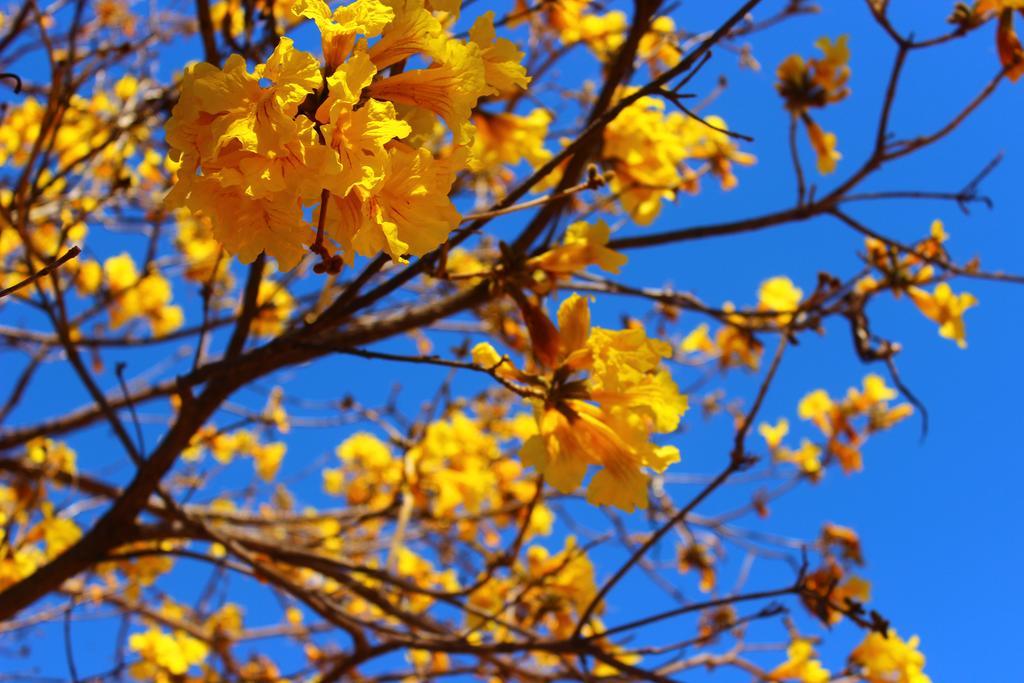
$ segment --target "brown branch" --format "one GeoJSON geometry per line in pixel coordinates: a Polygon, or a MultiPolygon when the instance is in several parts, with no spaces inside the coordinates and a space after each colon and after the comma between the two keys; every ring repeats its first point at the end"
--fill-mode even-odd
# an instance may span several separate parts
{"type": "Polygon", "coordinates": [[[55,271],[61,266],[76,257],[81,253],[81,249],[77,246],[72,246],[67,252],[60,257],[21,281],[0,291],[0,299],[12,294],[43,277],[55,271]]]}

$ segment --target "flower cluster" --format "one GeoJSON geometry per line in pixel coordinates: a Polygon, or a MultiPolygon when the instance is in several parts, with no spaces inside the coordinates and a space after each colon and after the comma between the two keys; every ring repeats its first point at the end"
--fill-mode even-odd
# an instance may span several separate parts
{"type": "Polygon", "coordinates": [[[648,225],[658,216],[663,200],[673,201],[679,191],[697,193],[701,174],[710,173],[718,177],[723,189],[732,189],[737,183],[731,164],[749,165],[755,162],[755,156],[740,150],[726,131],[726,124],[720,117],[710,116],[702,122],[679,111],[666,112],[666,101],[655,97],[642,97],[624,110],[605,128],[601,156],[604,167],[612,174],[610,186],[625,211],[640,225],[648,225]],[[687,161],[698,163],[697,169],[688,165],[687,161]]]}
{"type": "Polygon", "coordinates": [[[1014,27],[1013,18],[1014,10],[1019,10],[1024,16],[1024,4],[1019,0],[978,0],[973,8],[967,11],[968,18],[980,22],[995,19],[997,25],[996,34],[996,46],[1000,61],[1006,72],[1007,77],[1016,82],[1024,73],[1024,49],[1014,27]]]}
{"type": "Polygon", "coordinates": [[[799,55],[790,55],[778,67],[776,88],[784,99],[788,110],[803,121],[810,141],[817,157],[818,171],[823,174],[833,173],[841,154],[836,150],[836,135],[823,130],[808,113],[811,108],[822,108],[845,99],[850,93],[847,83],[850,78],[848,36],[842,35],[833,43],[827,36],[820,39],[814,44],[824,55],[819,58],[805,59],[799,55]]]}
{"type": "Polygon", "coordinates": [[[423,0],[359,0],[331,11],[323,0],[297,0],[291,9],[295,15],[312,19],[320,31],[324,63],[283,36],[270,58],[249,71],[243,56],[231,55],[222,69],[204,62],[188,68],[166,132],[173,159],[181,165],[167,204],[211,217],[215,238],[244,263],[264,252],[276,259],[283,270],[293,269],[309,246],[334,267],[358,254],[371,256],[383,251],[396,260],[426,253],[443,242],[461,220],[448,195],[457,172],[466,166],[472,134],[471,114],[480,98],[527,86],[529,79],[519,61],[522,55],[510,42],[495,35],[492,12],[479,17],[466,41],[451,37],[423,0]],[[427,149],[404,142],[424,120],[423,113],[440,118],[456,146],[446,158],[439,158],[427,149]],[[427,68],[402,70],[412,57],[430,61],[427,68]],[[306,211],[315,206],[315,232],[306,211]]]}
{"type": "Polygon", "coordinates": [[[589,304],[584,298],[574,294],[563,302],[558,311],[559,330],[538,310],[533,321],[528,320],[536,363],[532,370],[522,372],[487,343],[480,343],[472,350],[475,364],[492,370],[505,380],[522,384],[534,404],[538,433],[526,440],[520,453],[525,463],[535,466],[553,487],[568,494],[579,488],[591,464],[600,468],[588,484],[587,499],[594,504],[612,505],[627,511],[648,506],[648,468],[660,473],[680,457],[675,446],[657,446],[651,442],[651,434],[674,432],[688,403],[660,362],[671,355],[671,348],[666,342],[649,338],[641,327],[616,331],[591,327],[589,304]]]}
{"type": "MultiPolygon", "coordinates": [[[[949,260],[944,245],[948,238],[941,221],[935,219],[931,226],[929,236],[918,242],[911,250],[870,237],[865,240],[868,262],[876,271],[859,279],[856,285],[856,292],[867,297],[888,287],[896,297],[905,292],[910,299],[927,318],[938,324],[940,336],[955,341],[960,348],[966,348],[966,330],[963,318],[966,311],[978,304],[978,300],[969,292],[955,293],[946,281],[938,281],[930,293],[923,287],[936,281],[937,275],[934,263],[943,263],[949,260]]],[[[968,264],[968,269],[976,268],[978,264],[976,260],[968,264]]]]}
{"type": "Polygon", "coordinates": [[[864,640],[850,655],[850,660],[866,683],[931,683],[931,678],[924,673],[925,657],[918,651],[919,639],[916,635],[905,641],[890,629],[886,634],[874,632],[868,633],[864,640]]]}

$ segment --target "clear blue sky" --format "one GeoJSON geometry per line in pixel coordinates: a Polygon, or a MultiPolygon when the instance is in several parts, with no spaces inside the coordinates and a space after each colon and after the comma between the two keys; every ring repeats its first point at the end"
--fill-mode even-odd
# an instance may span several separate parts
{"type": "MultiPolygon", "coordinates": [[[[929,409],[932,429],[922,444],[915,420],[869,442],[863,473],[848,477],[832,470],[818,486],[805,486],[773,506],[770,518],[754,528],[813,538],[825,520],[853,527],[862,535],[874,606],[904,635],[919,634],[933,681],[1013,681],[1003,658],[986,655],[1016,651],[1021,631],[1017,615],[1024,607],[1024,592],[1012,577],[1020,573],[1024,556],[1015,524],[1024,516],[1024,502],[1017,489],[1024,476],[1024,456],[1017,432],[1017,390],[1024,375],[1017,357],[1024,325],[1021,291],[1008,285],[964,281],[954,288],[972,291],[982,303],[967,314],[969,350],[961,351],[905,300],[873,306],[873,331],[903,344],[899,365],[904,379],[929,409]]],[[[773,88],[775,66],[792,51],[809,55],[818,36],[849,33],[852,52],[852,97],[816,117],[823,127],[838,134],[843,159],[834,177],[819,177],[804,147],[811,180],[825,193],[867,155],[894,49],[872,22],[863,2],[826,0],[821,15],[796,19],[754,38],[754,54],[764,67],[759,72],[737,69],[735,55],[722,49],[687,90],[706,94],[723,74],[730,86],[708,109],[757,141],[744,147],[760,157],[757,166],[738,170],[740,186],[726,195],[709,181],[699,197],[682,196],[648,231],[745,218],[790,206],[795,192],[785,139],[787,117],[773,88]]],[[[850,213],[876,229],[908,243],[923,236],[934,218],[944,219],[952,254],[961,261],[978,254],[987,270],[1024,271],[1024,192],[1024,139],[1017,124],[1024,99],[1023,84],[1005,86],[946,142],[884,170],[863,190],[958,190],[1000,151],[1005,159],[982,186],[996,208],[974,207],[968,217],[951,203],[902,200],[853,206],[850,213]]],[[[671,284],[711,302],[753,303],[759,282],[784,273],[809,292],[820,269],[839,275],[855,272],[863,240],[833,220],[824,218],[755,234],[633,252],[620,280],[636,284],[671,284]]],[[[891,126],[901,136],[931,131],[972,98],[998,67],[992,25],[965,40],[911,58],[891,126]]],[[[795,405],[806,392],[821,387],[836,396],[882,366],[865,366],[856,358],[844,325],[829,325],[821,338],[806,337],[784,364],[761,412],[769,420],[786,415],[795,424],[795,405]]],[[[330,359],[312,369],[297,369],[277,378],[293,394],[328,399],[365,388],[383,398],[393,381],[404,383],[403,402],[416,407],[444,374],[353,360],[330,359]]],[[[723,418],[706,424],[694,409],[676,442],[684,457],[674,472],[717,472],[726,458],[732,432],[723,418]]],[[[952,4],[893,1],[895,25],[922,37],[948,30],[944,20],[952,4]]],[[[639,572],[612,594],[609,618],[611,624],[657,610],[657,593],[639,572]]],[[[298,470],[329,451],[346,433],[345,429],[299,433],[291,439],[285,470],[298,470]]],[[[109,664],[108,638],[85,622],[74,628],[80,671],[87,673],[109,664]]],[[[13,420],[20,424],[85,402],[77,385],[58,395],[34,393],[13,420]]],[[[707,30],[740,3],[683,2],[672,14],[685,29],[707,30]]],[[[109,436],[93,429],[74,441],[83,469],[118,459],[105,453],[109,436]]],[[[862,633],[846,624],[835,629],[823,651],[826,665],[837,671],[862,633]]],[[[123,249],[142,250],[144,238],[103,236],[97,228],[89,247],[102,259],[123,249]]],[[[64,677],[63,646],[55,631],[35,660],[50,674],[64,677]]],[[[126,359],[131,375],[179,348],[175,343],[162,351],[108,356],[108,366],[126,359]]],[[[700,512],[728,509],[749,496],[749,489],[729,489],[716,494],[700,512]]],[[[758,564],[750,587],[778,585],[787,575],[780,566],[758,564]]],[[[623,312],[643,313],[621,298],[600,303],[599,317],[610,322],[623,312]]],[[[560,75],[568,85],[593,75],[590,60],[576,60],[560,75]]],[[[669,640],[687,625],[673,622],[645,632],[654,641],[669,640]]],[[[3,324],[33,321],[23,308],[0,308],[3,324]]],[[[733,552],[726,561],[721,585],[729,586],[743,556],[733,552]]],[[[248,609],[254,622],[275,617],[274,607],[256,604],[248,609]]],[[[748,398],[754,380],[741,378],[727,385],[748,398]]],[[[580,509],[581,521],[602,527],[600,515],[580,509]]],[[[51,368],[46,375],[53,382],[67,382],[64,368],[51,368]]],[[[823,633],[796,609],[800,625],[809,633],[823,633]]],[[[194,308],[195,292],[182,287],[175,294],[194,308]]],[[[679,369],[675,379],[685,386],[697,376],[679,369]]],[[[609,556],[599,570],[606,576],[616,565],[609,556]]],[[[761,18],[784,3],[764,2],[761,18]]],[[[701,321],[684,315],[680,332],[701,321]]],[[[722,672],[720,680],[743,680],[732,672],[722,672]]],[[[257,404],[261,399],[242,394],[237,400],[257,404]]],[[[696,598],[692,580],[686,579],[687,594],[696,598]]],[[[688,488],[671,490],[682,501],[688,488]]],[[[315,485],[305,492],[316,503],[315,485]]],[[[628,235],[644,229],[627,225],[628,235]]],[[[155,440],[159,425],[147,429],[155,440]]],[[[410,341],[396,344],[408,353],[410,341]]],[[[439,351],[448,339],[436,338],[439,351]]]]}

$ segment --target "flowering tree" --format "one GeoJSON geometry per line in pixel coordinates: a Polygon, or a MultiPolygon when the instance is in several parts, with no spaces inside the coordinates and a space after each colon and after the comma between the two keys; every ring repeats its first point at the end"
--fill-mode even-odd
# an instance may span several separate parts
{"type": "Polygon", "coordinates": [[[888,0],[864,3],[878,31],[870,48],[892,56],[888,80],[871,84],[882,106],[860,118],[874,144],[842,153],[843,137],[827,129],[833,109],[850,105],[851,47],[841,27],[766,68],[776,87],[742,96],[787,115],[788,157],[756,159],[757,143],[715,114],[723,88],[698,89],[699,75],[725,59],[757,71],[757,44],[820,9],[806,0],[722,2],[714,25],[690,26],[686,10],[658,0],[483,3],[455,0],[224,0],[130,5],[119,0],[28,0],[1,17],[0,62],[5,90],[0,136],[0,335],[5,343],[0,401],[0,633],[23,648],[24,672],[66,671],[72,680],[219,681],[672,680],[698,670],[762,681],[928,682],[917,638],[870,602],[859,539],[853,529],[825,523],[818,538],[792,539],[759,530],[771,503],[800,486],[819,486],[828,471],[858,472],[867,439],[924,410],[898,374],[901,345],[871,329],[871,304],[893,296],[935,323],[941,336],[965,347],[964,313],[977,303],[961,280],[1024,281],[953,257],[941,221],[903,242],[857,218],[855,203],[928,199],[973,205],[992,163],[961,190],[862,189],[884,167],[943,142],[1001,86],[1024,73],[1024,52],[1012,26],[1020,0],[983,0],[950,8],[947,32],[921,36],[891,18],[888,0]],[[816,217],[862,236],[857,268],[799,286],[782,274],[762,282],[753,305],[707,302],[683,274],[680,288],[659,286],[627,263],[633,252],[700,240],[732,240],[816,217]],[[936,128],[892,123],[908,63],[979,31],[994,31],[999,60],[977,67],[989,80],[936,128]],[[785,365],[799,364],[801,340],[837,328],[832,353],[852,354],[871,366],[843,396],[813,389],[787,415],[765,415],[764,402],[785,365]],[[792,175],[795,191],[772,212],[676,229],[657,219],[670,203],[698,203],[701,191],[742,193],[743,168],[757,162],[792,175]],[[731,437],[711,477],[690,476],[686,439],[707,424],[689,406],[730,421],[731,437]],[[702,508],[726,486],[753,481],[760,485],[730,510],[708,514],[702,508]],[[860,642],[843,659],[821,661],[821,640],[833,626],[860,642]],[[71,626],[86,617],[107,648],[101,656],[76,649],[71,626]],[[783,579],[758,580],[751,559],[768,558],[786,568],[783,579]],[[735,555],[748,558],[731,587],[716,580],[735,555]],[[656,600],[629,601],[620,587],[639,580],[656,600]],[[339,355],[350,357],[347,374],[325,376],[339,355]],[[736,374],[755,378],[752,391],[734,391],[736,374]],[[61,402],[82,389],[89,400],[76,409],[61,402]],[[338,399],[312,398],[328,382],[338,399]],[[377,401],[381,382],[398,390],[377,401]]]}

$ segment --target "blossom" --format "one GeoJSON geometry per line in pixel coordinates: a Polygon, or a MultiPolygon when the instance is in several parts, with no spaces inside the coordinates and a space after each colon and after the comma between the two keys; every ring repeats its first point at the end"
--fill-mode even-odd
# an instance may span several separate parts
{"type": "Polygon", "coordinates": [[[770,680],[777,681],[796,681],[800,683],[827,683],[830,679],[830,672],[822,666],[821,662],[815,658],[815,653],[812,643],[804,638],[794,638],[787,648],[787,660],[772,670],[769,674],[770,680]]]}
{"type": "Polygon", "coordinates": [[[785,100],[787,108],[797,113],[804,112],[811,107],[822,107],[845,99],[850,93],[847,83],[850,78],[848,36],[843,34],[834,42],[827,37],[820,38],[814,45],[822,52],[822,57],[805,60],[798,55],[791,55],[782,62],[777,71],[778,80],[776,87],[785,100]]]}
{"type": "Polygon", "coordinates": [[[410,70],[374,82],[367,90],[372,97],[422,108],[439,116],[456,136],[456,142],[461,143],[468,139],[464,129],[479,98],[489,91],[485,78],[485,67],[479,46],[474,43],[466,44],[453,40],[445,43],[443,54],[439,54],[430,68],[410,70]]]}
{"type": "MultiPolygon", "coordinates": [[[[642,97],[619,113],[604,129],[602,156],[604,164],[612,174],[610,185],[626,212],[640,225],[650,224],[660,211],[662,200],[674,200],[679,191],[697,192],[700,175],[710,172],[720,177],[723,189],[732,189],[736,184],[731,163],[749,165],[755,161],[753,156],[740,151],[724,131],[727,127],[721,118],[713,117],[707,121],[715,127],[710,127],[677,111],[665,112],[665,101],[652,97],[642,97]],[[698,171],[686,164],[687,160],[707,162],[698,171]]],[[[619,96],[629,95],[629,89],[624,89],[619,96]]]]}
{"type": "Polygon", "coordinates": [[[521,89],[525,89],[531,81],[522,62],[524,55],[511,40],[498,38],[494,26],[494,11],[489,11],[479,16],[470,30],[470,40],[478,46],[484,63],[485,81],[489,90],[486,94],[499,95],[521,89]]]}
{"type": "Polygon", "coordinates": [[[796,287],[788,277],[778,276],[767,280],[762,283],[758,292],[758,311],[781,313],[775,319],[779,325],[786,325],[791,321],[793,316],[785,313],[796,311],[799,307],[803,294],[802,290],[796,287]]]}
{"type": "MultiPolygon", "coordinates": [[[[467,612],[467,626],[473,629],[485,629],[494,633],[499,641],[508,633],[501,623],[516,622],[531,630],[543,629],[556,638],[564,639],[572,635],[579,617],[586,610],[597,594],[597,588],[594,565],[573,536],[567,536],[562,550],[553,552],[542,546],[532,545],[525,550],[525,561],[516,562],[516,579],[492,579],[470,594],[469,604],[476,609],[467,612]],[[520,581],[535,588],[522,592],[518,605],[510,606],[507,597],[514,585],[513,581],[520,581]],[[480,614],[494,614],[494,619],[481,618],[480,614]]],[[[603,606],[598,604],[593,613],[601,614],[603,606]]]]}
{"type": "MultiPolygon", "coordinates": [[[[660,362],[672,352],[667,343],[648,338],[641,327],[618,331],[590,327],[590,312],[586,299],[575,294],[564,301],[558,311],[559,329],[548,323],[550,337],[540,342],[550,347],[537,357],[542,375],[508,371],[510,377],[532,377],[547,386],[545,400],[534,400],[538,433],[526,439],[520,453],[524,463],[536,467],[548,483],[566,494],[578,489],[591,465],[599,468],[588,484],[587,501],[600,505],[612,505],[627,511],[647,507],[647,468],[660,473],[680,458],[676,447],[651,444],[651,433],[670,433],[676,429],[688,403],[660,362]]],[[[474,352],[474,357],[492,362],[498,355],[483,342],[474,352]]],[[[531,329],[536,355],[537,332],[531,329]]]]}
{"type": "Polygon", "coordinates": [[[850,661],[859,668],[860,676],[868,683],[930,683],[931,679],[924,673],[925,657],[918,649],[920,640],[916,635],[907,640],[901,639],[895,631],[889,630],[885,635],[872,630],[850,655],[850,661]]]}
{"type": "Polygon", "coordinates": [[[806,591],[802,594],[802,600],[809,611],[828,625],[838,624],[843,618],[842,609],[848,609],[851,603],[862,604],[870,599],[870,583],[854,575],[847,575],[841,567],[831,557],[823,566],[807,575],[804,586],[806,591]]]}
{"type": "Polygon", "coordinates": [[[165,128],[172,159],[181,163],[177,183],[167,197],[169,207],[186,206],[197,213],[211,216],[215,236],[229,252],[246,262],[251,262],[262,251],[274,256],[285,271],[296,266],[311,231],[302,214],[303,203],[315,197],[320,190],[311,172],[324,163],[324,156],[316,152],[313,122],[296,114],[307,95],[322,84],[318,61],[310,54],[295,49],[290,38],[282,38],[267,62],[249,72],[241,55],[229,56],[223,69],[202,62],[187,69],[180,97],[165,128]]]}
{"type": "Polygon", "coordinates": [[[626,256],[607,247],[610,236],[610,228],[604,220],[598,220],[593,223],[582,221],[571,224],[567,229],[564,243],[530,259],[529,265],[555,275],[570,275],[592,264],[610,273],[618,273],[628,260],[626,256]]]}
{"type": "Polygon", "coordinates": [[[438,57],[444,54],[446,41],[442,36],[443,32],[440,22],[424,6],[423,0],[389,0],[387,4],[393,9],[394,19],[386,26],[380,39],[369,49],[369,55],[378,69],[382,70],[417,54],[422,54],[432,57],[438,57]]]}
{"type": "Polygon", "coordinates": [[[965,328],[963,316],[966,311],[978,303],[977,299],[969,293],[955,294],[949,284],[945,282],[941,282],[935,286],[934,292],[929,293],[917,287],[911,287],[907,289],[908,294],[913,302],[926,317],[940,325],[939,332],[940,336],[954,340],[960,348],[966,348],[965,328]]]}
{"type": "Polygon", "coordinates": [[[163,336],[178,329],[184,321],[184,315],[181,307],[170,304],[172,297],[171,284],[159,273],[154,271],[140,276],[130,255],[125,253],[106,259],[103,265],[103,271],[113,300],[109,312],[112,328],[119,328],[132,319],[141,317],[147,319],[153,336],[163,336]]]}
{"type": "Polygon", "coordinates": [[[835,172],[838,160],[843,156],[836,150],[836,143],[837,139],[835,134],[824,130],[808,116],[804,115],[802,119],[805,123],[810,142],[817,158],[817,166],[819,173],[825,175],[835,172]]]}
{"type": "Polygon", "coordinates": [[[714,557],[707,546],[697,543],[692,543],[684,547],[680,548],[677,565],[681,573],[687,573],[692,570],[697,570],[700,575],[699,588],[702,592],[708,593],[714,589],[717,577],[714,565],[714,557]]]}
{"type": "Polygon", "coordinates": [[[508,112],[492,113],[480,110],[475,113],[472,120],[475,132],[468,162],[471,170],[478,176],[478,194],[487,189],[500,196],[515,176],[511,168],[525,161],[532,167],[538,167],[550,160],[553,154],[545,148],[545,140],[553,116],[544,108],[536,108],[525,116],[508,112]]]}
{"type": "Polygon", "coordinates": [[[333,70],[342,64],[349,55],[355,43],[356,36],[361,35],[369,38],[378,36],[386,26],[395,19],[395,10],[380,0],[357,0],[347,5],[341,5],[332,13],[327,3],[323,0],[297,0],[293,6],[292,13],[312,19],[321,33],[323,53],[329,69],[333,70]]]}
{"type": "Polygon", "coordinates": [[[1002,65],[1006,70],[1006,76],[1015,82],[1024,74],[1024,50],[1013,24],[1013,12],[1015,8],[1024,14],[1024,7],[1019,0],[979,0],[976,4],[974,10],[978,16],[997,16],[996,42],[997,50],[1002,65]]]}
{"type": "Polygon", "coordinates": [[[774,426],[767,423],[762,423],[758,428],[758,432],[765,441],[769,449],[773,451],[777,450],[780,446],[783,440],[789,431],[789,421],[782,417],[774,426]]]}
{"type": "Polygon", "coordinates": [[[137,680],[146,680],[171,681],[172,677],[182,677],[192,666],[201,664],[208,656],[208,648],[206,644],[182,631],[174,631],[171,635],[154,627],[144,632],[132,634],[129,639],[129,646],[131,650],[138,653],[141,659],[130,667],[129,673],[137,680]]]}
{"type": "Polygon", "coordinates": [[[462,219],[448,196],[460,159],[438,160],[425,148],[416,149],[397,140],[388,145],[382,167],[382,179],[370,190],[357,185],[344,197],[333,195],[327,209],[327,232],[340,246],[348,260],[356,253],[371,256],[383,250],[396,261],[403,261],[406,255],[422,256],[442,243],[462,219]]]}
{"type": "Polygon", "coordinates": [[[253,335],[267,337],[278,335],[282,333],[295,308],[294,299],[283,284],[269,279],[265,279],[260,282],[256,297],[257,311],[251,325],[251,331],[253,335]]]}
{"type": "Polygon", "coordinates": [[[821,108],[845,99],[850,93],[847,83],[850,78],[848,36],[842,35],[834,42],[825,36],[814,43],[824,56],[806,61],[798,55],[791,55],[778,66],[776,87],[793,116],[800,118],[804,124],[812,147],[815,153],[819,172],[825,174],[833,173],[841,156],[836,149],[837,138],[834,133],[824,131],[809,115],[808,110],[812,108],[821,108]]]}

